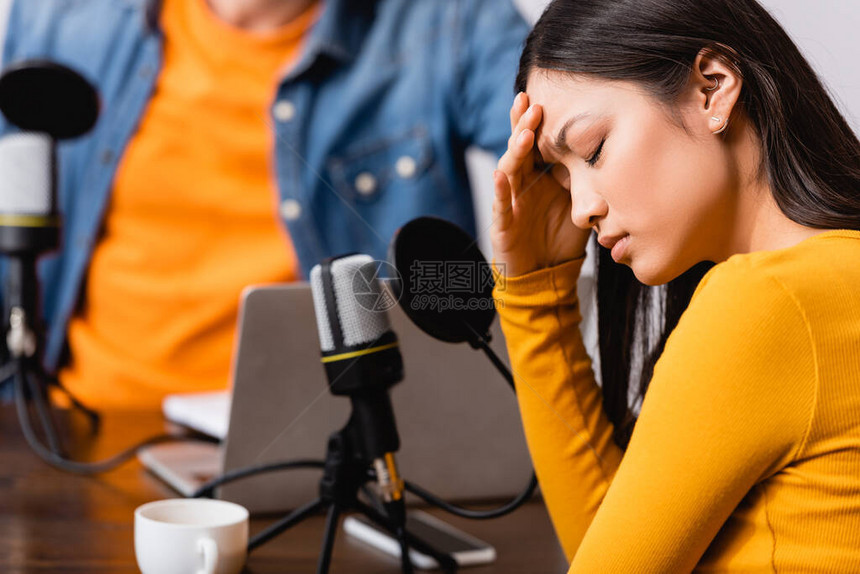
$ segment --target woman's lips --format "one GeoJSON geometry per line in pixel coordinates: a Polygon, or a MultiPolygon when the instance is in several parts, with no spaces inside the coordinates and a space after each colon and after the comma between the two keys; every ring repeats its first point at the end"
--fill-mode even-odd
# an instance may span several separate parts
{"type": "Polygon", "coordinates": [[[621,260],[624,256],[629,242],[629,235],[626,235],[615,243],[611,250],[611,256],[616,263],[620,263],[621,260]]]}

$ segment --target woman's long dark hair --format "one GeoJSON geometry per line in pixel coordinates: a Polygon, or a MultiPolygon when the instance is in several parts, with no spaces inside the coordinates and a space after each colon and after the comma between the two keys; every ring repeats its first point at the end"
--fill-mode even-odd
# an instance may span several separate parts
{"type": "MultiPolygon", "coordinates": [[[[759,176],[766,178],[778,206],[789,219],[806,226],[824,229],[860,229],[860,144],[816,75],[784,30],[756,0],[555,0],[550,3],[524,44],[515,90],[524,92],[530,74],[537,69],[555,70],[639,84],[671,110],[687,85],[696,56],[704,49],[728,64],[744,79],[738,104],[760,138],[762,163],[759,176]]],[[[599,247],[597,283],[598,327],[604,407],[615,428],[615,442],[626,449],[635,421],[633,406],[644,396],[656,361],[709,264],[702,262],[664,286],[651,288],[637,282],[629,268],[615,264],[606,249],[599,247]]]]}

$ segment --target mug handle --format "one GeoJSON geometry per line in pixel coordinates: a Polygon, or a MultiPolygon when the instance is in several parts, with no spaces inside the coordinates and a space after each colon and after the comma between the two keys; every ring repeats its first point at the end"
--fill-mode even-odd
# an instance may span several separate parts
{"type": "Polygon", "coordinates": [[[217,566],[219,553],[217,543],[211,538],[202,538],[198,540],[198,552],[202,555],[203,561],[203,567],[197,571],[197,574],[215,574],[217,566]]]}

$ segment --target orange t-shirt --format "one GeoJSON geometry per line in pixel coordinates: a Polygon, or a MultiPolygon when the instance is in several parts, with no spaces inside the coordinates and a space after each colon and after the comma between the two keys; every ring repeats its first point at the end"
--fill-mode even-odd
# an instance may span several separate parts
{"type": "Polygon", "coordinates": [[[61,382],[84,403],[95,408],[157,408],[166,393],[222,389],[227,387],[240,293],[246,285],[296,280],[298,265],[287,231],[277,219],[278,192],[274,175],[274,136],[268,113],[275,96],[280,73],[296,59],[318,12],[316,4],[285,27],[266,33],[252,33],[228,26],[211,13],[205,0],[166,0],[163,7],[164,64],[149,106],[119,166],[102,234],[89,266],[84,303],[70,323],[68,333],[72,362],[60,372],[61,382]]]}

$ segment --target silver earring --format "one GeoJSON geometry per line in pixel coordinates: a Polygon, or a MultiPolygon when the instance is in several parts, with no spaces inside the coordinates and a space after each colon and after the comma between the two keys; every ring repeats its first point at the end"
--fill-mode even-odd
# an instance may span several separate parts
{"type": "MultiPolygon", "coordinates": [[[[726,129],[728,125],[728,117],[726,120],[718,130],[712,132],[712,134],[719,134],[726,130],[726,129]]],[[[720,122],[722,121],[720,117],[712,116],[712,118],[711,119],[715,121],[720,122]]]]}

